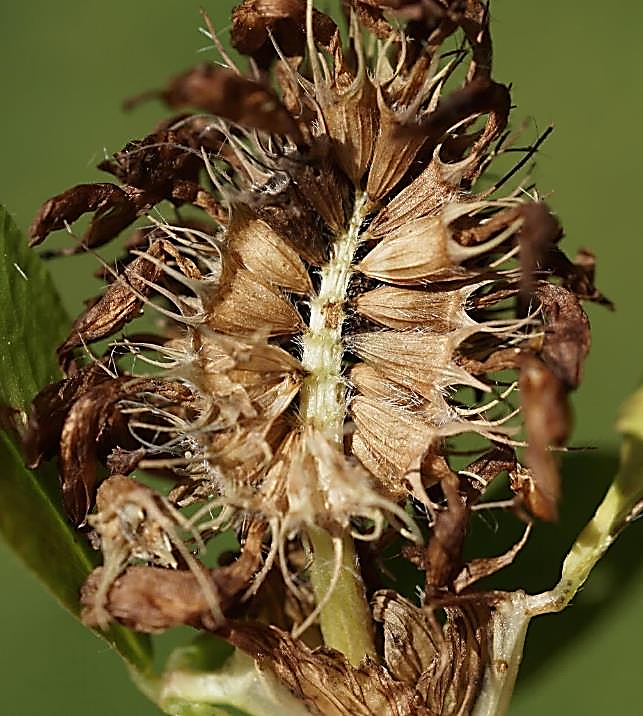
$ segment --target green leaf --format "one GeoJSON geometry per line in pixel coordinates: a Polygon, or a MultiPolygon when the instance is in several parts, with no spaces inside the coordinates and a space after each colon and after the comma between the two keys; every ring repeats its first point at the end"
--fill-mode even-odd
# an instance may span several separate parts
{"type": "MultiPolygon", "coordinates": [[[[61,378],[55,359],[55,347],[65,337],[69,322],[46,268],[36,254],[28,249],[25,239],[5,209],[0,206],[0,400],[4,408],[25,411],[36,393],[45,385],[61,378]]],[[[63,511],[55,468],[49,464],[33,472],[25,467],[21,451],[8,433],[0,431],[0,532],[11,547],[45,584],[62,605],[78,617],[80,587],[96,563],[96,556],[83,537],[72,528],[63,511]]],[[[114,627],[104,635],[133,669],[148,673],[151,669],[150,640],[121,627],[114,627]]]]}

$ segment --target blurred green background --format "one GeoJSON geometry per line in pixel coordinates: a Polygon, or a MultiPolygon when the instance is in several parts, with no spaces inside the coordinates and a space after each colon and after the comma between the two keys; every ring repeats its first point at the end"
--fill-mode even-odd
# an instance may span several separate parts
{"type": "MultiPolygon", "coordinates": [[[[575,401],[577,421],[573,444],[597,448],[591,452],[571,453],[565,461],[566,492],[561,525],[541,527],[518,565],[503,577],[505,586],[548,587],[555,581],[560,559],[602,495],[615,466],[617,439],[612,427],[620,401],[640,382],[643,348],[640,314],[643,260],[640,231],[639,126],[643,103],[641,89],[640,30],[643,25],[643,4],[632,0],[574,3],[493,0],[496,79],[514,84],[514,123],[531,116],[540,130],[553,121],[557,128],[540,153],[537,175],[540,189],[560,215],[567,232],[566,251],[573,255],[580,246],[592,247],[599,256],[598,285],[617,304],[616,314],[590,307],[594,343],[583,386],[575,401]]],[[[2,100],[0,119],[0,198],[25,230],[41,201],[78,182],[106,179],[93,167],[103,156],[121,148],[130,139],[144,136],[165,113],[157,104],[146,105],[130,115],[120,111],[121,99],[161,84],[165,78],[212,55],[199,31],[199,6],[207,7],[224,36],[231,2],[220,0],[112,0],[4,2],[0,2],[0,69],[2,100]]],[[[643,586],[639,525],[624,535],[565,614],[541,618],[532,626],[512,715],[543,714],[643,713],[640,692],[643,586]]],[[[136,693],[116,655],[67,615],[0,543],[0,714],[11,716],[97,716],[159,713],[136,693]]],[[[86,260],[77,258],[51,265],[71,312],[77,313],[81,299],[96,292],[86,260]]],[[[487,522],[477,526],[473,534],[493,543],[495,526],[487,522]]],[[[533,139],[537,130],[532,126],[526,137],[533,139]]]]}

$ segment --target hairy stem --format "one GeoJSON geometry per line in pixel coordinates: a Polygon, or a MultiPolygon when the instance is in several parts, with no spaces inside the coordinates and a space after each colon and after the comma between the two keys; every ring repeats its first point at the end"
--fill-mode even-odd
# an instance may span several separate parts
{"type": "Polygon", "coordinates": [[[300,409],[304,423],[313,426],[324,434],[326,438],[341,447],[343,443],[343,427],[346,408],[344,379],[342,373],[342,362],[344,350],[342,339],[342,327],[345,317],[344,305],[349,281],[352,273],[352,261],[360,240],[359,228],[363,217],[365,194],[358,194],[355,199],[354,210],[347,231],[336,238],[329,261],[322,267],[319,293],[311,300],[310,324],[302,339],[303,346],[302,363],[307,374],[301,390],[300,409]]]}
{"type": "MultiPolygon", "coordinates": [[[[339,449],[343,451],[343,429],[346,410],[345,386],[342,371],[343,352],[342,327],[345,317],[344,305],[355,253],[360,241],[360,226],[363,218],[366,195],[359,192],[355,198],[354,210],[346,231],[335,239],[329,261],[322,267],[319,293],[312,299],[309,326],[303,337],[303,349],[302,362],[307,372],[301,391],[300,410],[303,423],[318,430],[339,449]]],[[[341,535],[341,564],[337,575],[335,540],[322,528],[315,527],[307,530],[314,554],[310,575],[318,604],[324,604],[320,614],[320,622],[325,644],[344,653],[352,664],[358,664],[364,656],[375,654],[369,609],[366,599],[352,539],[349,534],[341,535]]]]}

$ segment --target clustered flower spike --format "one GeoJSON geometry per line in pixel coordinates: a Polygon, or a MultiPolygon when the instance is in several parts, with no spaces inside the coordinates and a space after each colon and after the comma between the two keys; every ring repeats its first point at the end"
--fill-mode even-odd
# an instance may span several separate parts
{"type": "Polygon", "coordinates": [[[251,59],[247,75],[227,56],[206,17],[210,35],[223,61],[194,67],[151,95],[182,112],[99,165],[121,183],[79,185],[45,202],[31,227],[32,246],[90,212],[90,226],[69,253],[93,250],[116,238],[142,215],[149,221],[126,241],[127,256],[102,270],[108,288],[78,319],[57,353],[66,379],[43,390],[34,402],[26,445],[31,466],[58,454],[63,497],[71,521],[90,532],[105,558],[82,592],[86,624],[103,627],[113,620],[152,633],[181,623],[216,632],[269,668],[316,714],[466,714],[472,709],[486,663],[486,625],[494,597],[472,591],[472,583],[512,561],[523,541],[501,557],[464,563],[462,549],[472,511],[481,507],[490,483],[507,473],[513,495],[507,503],[523,521],[556,519],[560,489],[554,447],[563,445],[570,429],[566,394],[577,386],[589,344],[589,327],[579,299],[604,300],[593,286],[593,259],[587,252],[574,264],[557,247],[563,231],[544,203],[533,199],[523,183],[504,196],[500,191],[538,148],[527,147],[516,168],[494,182],[485,176],[492,161],[511,148],[509,87],[492,80],[488,6],[478,0],[343,0],[347,34],[308,0],[246,0],[232,11],[232,45],[251,59]],[[342,655],[329,637],[322,612],[353,556],[353,539],[359,546],[358,592],[379,635],[362,653],[342,655]],[[418,605],[389,588],[379,554],[398,539],[403,557],[425,573],[418,605]],[[219,533],[233,529],[242,547],[236,561],[210,570],[199,559],[219,533]],[[323,594],[315,583],[314,564],[324,538],[331,545],[332,575],[323,594]],[[138,469],[156,474],[168,487],[161,495],[129,475],[138,469]],[[131,327],[143,310],[156,318],[157,334],[131,327]],[[334,686],[323,691],[306,679],[310,669],[334,686]]]}

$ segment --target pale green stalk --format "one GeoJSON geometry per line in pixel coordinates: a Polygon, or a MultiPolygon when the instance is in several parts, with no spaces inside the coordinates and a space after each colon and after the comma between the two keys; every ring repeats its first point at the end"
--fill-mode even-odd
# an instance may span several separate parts
{"type": "MultiPolygon", "coordinates": [[[[346,410],[345,385],[342,369],[344,349],[342,338],[342,325],[345,317],[344,306],[355,252],[360,242],[360,230],[367,195],[359,192],[355,198],[353,213],[346,231],[335,238],[328,261],[321,269],[319,292],[312,300],[309,326],[302,338],[303,347],[302,362],[307,373],[300,395],[300,410],[303,423],[319,431],[331,442],[343,451],[343,429],[346,410]]],[[[310,576],[318,604],[322,604],[320,615],[320,625],[325,644],[343,652],[352,664],[357,665],[365,655],[375,655],[371,623],[371,617],[358,567],[353,541],[349,534],[341,535],[341,563],[338,576],[333,580],[336,569],[336,544],[330,534],[322,528],[315,527],[307,530],[314,556],[310,569],[310,576]]]]}

